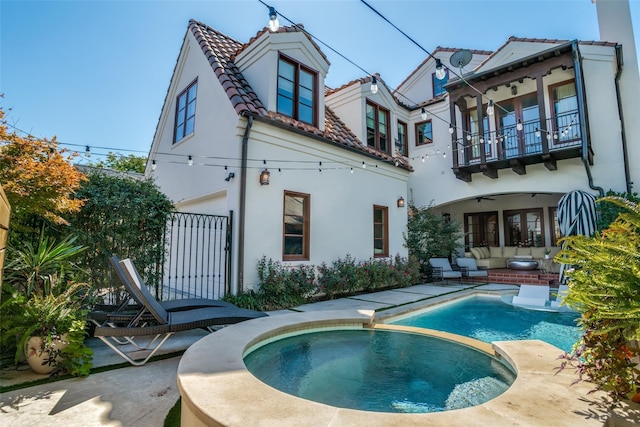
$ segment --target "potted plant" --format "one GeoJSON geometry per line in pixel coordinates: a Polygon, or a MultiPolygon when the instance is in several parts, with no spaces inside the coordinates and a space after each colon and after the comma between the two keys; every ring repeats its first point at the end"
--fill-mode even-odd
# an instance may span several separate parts
{"type": "Polygon", "coordinates": [[[73,245],[75,238],[67,238],[58,243],[42,236],[36,247],[26,242],[21,249],[11,248],[6,269],[6,278],[3,287],[3,301],[0,307],[0,327],[3,345],[15,345],[16,364],[23,355],[34,370],[43,373],[66,371],[74,375],[88,375],[91,364],[92,351],[84,344],[86,316],[85,302],[89,294],[89,285],[80,281],[81,272],[72,262],[73,257],[85,248],[73,245]]]}
{"type": "MultiPolygon", "coordinates": [[[[47,294],[34,294],[29,298],[16,292],[8,303],[13,306],[12,310],[18,314],[13,316],[13,328],[7,332],[20,336],[16,348],[16,358],[24,354],[29,365],[35,372],[44,374],[64,370],[75,375],[87,375],[90,368],[91,350],[84,345],[86,313],[82,306],[88,285],[81,283],[74,283],[67,286],[59,293],[54,291],[47,294]]],[[[54,289],[61,284],[55,284],[54,289]]]]}

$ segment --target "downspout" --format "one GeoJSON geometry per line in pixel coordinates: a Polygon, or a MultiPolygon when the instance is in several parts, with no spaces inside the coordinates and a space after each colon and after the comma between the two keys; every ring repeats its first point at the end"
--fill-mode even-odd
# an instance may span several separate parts
{"type": "Polygon", "coordinates": [[[246,194],[247,172],[248,142],[249,136],[253,122],[253,115],[246,111],[244,111],[241,115],[247,118],[247,122],[242,140],[241,163],[240,191],[239,212],[239,216],[238,220],[239,224],[238,235],[238,262],[237,266],[238,276],[238,287],[237,291],[240,295],[244,290],[244,258],[245,230],[246,194]]]}
{"type": "Polygon", "coordinates": [[[587,142],[589,135],[587,125],[587,102],[584,89],[584,81],[582,73],[582,58],[579,51],[578,43],[575,39],[572,43],[572,53],[576,80],[575,85],[578,99],[582,101],[583,108],[580,108],[580,103],[578,103],[579,109],[580,124],[581,134],[583,135],[582,150],[582,161],[584,165],[588,180],[589,188],[598,191],[600,197],[604,197],[605,193],[603,188],[594,185],[591,171],[589,166],[588,155],[588,147],[587,142]]]}
{"type": "Polygon", "coordinates": [[[617,70],[615,78],[616,97],[617,99],[618,110],[621,127],[621,135],[623,154],[626,188],[627,194],[632,194],[632,187],[633,183],[631,181],[629,166],[629,161],[627,147],[627,141],[625,129],[622,103],[621,99],[620,84],[619,80],[622,73],[623,63],[622,50],[622,46],[619,44],[615,46],[617,66],[617,70]]]}

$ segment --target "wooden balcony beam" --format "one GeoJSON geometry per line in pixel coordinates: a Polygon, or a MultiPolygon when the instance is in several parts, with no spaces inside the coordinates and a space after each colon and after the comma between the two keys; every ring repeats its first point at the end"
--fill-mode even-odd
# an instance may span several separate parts
{"type": "Polygon", "coordinates": [[[453,168],[453,171],[457,179],[459,179],[465,182],[471,182],[472,180],[472,176],[470,171],[468,170],[457,168],[453,168]]]}
{"type": "Polygon", "coordinates": [[[483,175],[484,175],[492,179],[497,179],[498,177],[498,170],[486,164],[480,164],[480,168],[482,171],[483,175]]]}
{"type": "Polygon", "coordinates": [[[517,159],[511,159],[510,162],[511,167],[514,172],[519,175],[525,175],[526,173],[526,166],[521,160],[517,159]]]}
{"type": "Polygon", "coordinates": [[[556,171],[557,169],[557,163],[555,158],[551,155],[547,153],[542,155],[543,162],[545,167],[550,171],[556,171]]]}

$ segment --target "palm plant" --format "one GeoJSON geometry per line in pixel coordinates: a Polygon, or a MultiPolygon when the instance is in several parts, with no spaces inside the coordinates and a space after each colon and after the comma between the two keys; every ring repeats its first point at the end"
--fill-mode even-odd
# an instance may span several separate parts
{"type": "Polygon", "coordinates": [[[609,227],[591,237],[583,236],[569,236],[564,238],[565,246],[555,259],[559,262],[574,265],[567,273],[570,291],[564,301],[569,306],[581,312],[580,324],[584,332],[582,339],[576,346],[572,355],[568,355],[563,367],[568,363],[576,367],[581,378],[585,376],[596,385],[597,389],[606,390],[615,400],[640,391],[640,372],[635,361],[640,354],[638,343],[640,339],[640,205],[619,197],[603,197],[598,202],[612,203],[625,209],[609,227]]]}
{"type": "Polygon", "coordinates": [[[14,246],[9,246],[8,260],[5,270],[4,282],[28,297],[35,293],[42,294],[50,294],[53,290],[51,286],[53,275],[57,277],[58,281],[62,281],[81,270],[71,260],[86,248],[79,245],[74,245],[76,238],[71,236],[64,239],[57,243],[45,236],[43,229],[37,247],[28,242],[23,242],[21,249],[14,246]]]}

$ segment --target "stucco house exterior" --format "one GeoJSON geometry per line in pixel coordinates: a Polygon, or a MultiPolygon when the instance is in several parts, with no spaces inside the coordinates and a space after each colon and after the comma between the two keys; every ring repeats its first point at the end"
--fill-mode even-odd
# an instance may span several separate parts
{"type": "Polygon", "coordinates": [[[406,200],[411,166],[406,158],[367,145],[325,104],[324,79],[330,65],[316,44],[301,30],[290,27],[274,32],[264,28],[248,44],[242,44],[198,21],[190,21],[161,114],[146,171],[175,203],[178,211],[227,215],[234,212],[231,253],[231,292],[252,288],[257,283],[256,264],[263,257],[287,262],[321,264],[349,254],[357,259],[408,255],[401,236],[406,227],[407,206],[398,206],[398,199],[406,200]]]}
{"type": "Polygon", "coordinates": [[[357,259],[408,255],[403,241],[409,202],[419,206],[433,205],[437,210],[464,225],[465,239],[461,252],[477,246],[554,246],[559,236],[555,209],[562,194],[581,189],[598,195],[608,190],[632,191],[632,181],[640,182],[638,132],[624,131],[638,109],[630,99],[639,87],[633,34],[619,30],[629,10],[616,4],[602,12],[601,37],[616,36],[612,41],[592,41],[510,38],[494,51],[465,50],[466,62],[456,67],[460,49],[438,47],[394,91],[387,87],[380,75],[362,77],[337,88],[326,88],[323,82],[331,64],[301,26],[262,30],[246,43],[239,42],[200,22],[190,21],[166,96],[150,152],[146,172],[175,203],[179,211],[234,216],[231,237],[231,293],[252,288],[257,284],[256,263],[263,257],[294,264],[329,262],[349,254],[357,259]],[[449,68],[443,80],[436,77],[436,66],[442,64],[449,68]]]}

